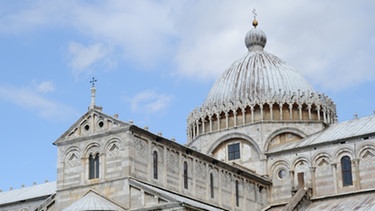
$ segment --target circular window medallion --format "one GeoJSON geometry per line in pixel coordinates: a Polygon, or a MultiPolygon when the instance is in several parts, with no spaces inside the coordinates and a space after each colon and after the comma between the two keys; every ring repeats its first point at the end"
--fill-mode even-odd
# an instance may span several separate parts
{"type": "Polygon", "coordinates": [[[101,120],[98,124],[98,125],[101,129],[104,125],[104,122],[102,121],[101,120]]]}
{"type": "Polygon", "coordinates": [[[279,179],[283,180],[284,179],[286,178],[287,174],[286,170],[284,169],[280,169],[277,174],[279,179]]]}

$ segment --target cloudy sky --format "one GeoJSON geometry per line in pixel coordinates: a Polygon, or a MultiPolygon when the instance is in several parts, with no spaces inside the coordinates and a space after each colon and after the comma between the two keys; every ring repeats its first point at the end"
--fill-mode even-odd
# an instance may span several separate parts
{"type": "Polygon", "coordinates": [[[0,113],[2,117],[0,149],[0,189],[18,188],[23,184],[29,187],[33,182],[42,183],[46,179],[52,181],[56,179],[56,147],[51,144],[82,115],[86,112],[90,101],[90,78],[96,77],[97,104],[103,107],[103,111],[109,115],[118,114],[120,119],[126,122],[131,120],[140,127],[148,126],[151,132],[162,132],[166,138],[176,138],[179,143],[186,143],[186,117],[196,107],[201,105],[214,81],[235,60],[246,54],[247,50],[244,44],[244,36],[251,27],[253,8],[257,10],[258,28],[266,32],[268,41],[265,50],[278,56],[290,64],[311,82],[316,91],[327,94],[336,102],[339,121],[350,120],[356,112],[360,117],[372,115],[375,107],[375,0],[354,1],[332,0],[305,1],[277,0],[266,1],[186,0],[124,1],[26,0],[22,1],[2,0],[0,4],[0,113]]]}

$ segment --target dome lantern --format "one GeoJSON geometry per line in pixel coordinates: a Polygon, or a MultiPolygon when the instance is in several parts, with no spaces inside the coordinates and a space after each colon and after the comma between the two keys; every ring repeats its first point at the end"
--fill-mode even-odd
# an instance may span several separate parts
{"type": "Polygon", "coordinates": [[[257,29],[258,23],[258,22],[256,18],[257,14],[256,13],[253,9],[254,19],[252,23],[252,25],[255,27],[252,29],[246,34],[245,39],[245,44],[249,51],[259,50],[263,50],[264,46],[265,47],[267,40],[266,34],[261,30],[257,29]]]}

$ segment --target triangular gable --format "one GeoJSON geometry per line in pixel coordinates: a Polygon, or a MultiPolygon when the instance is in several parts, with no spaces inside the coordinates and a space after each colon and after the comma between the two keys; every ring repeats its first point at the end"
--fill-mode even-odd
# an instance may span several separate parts
{"type": "Polygon", "coordinates": [[[98,210],[107,211],[122,211],[126,210],[119,205],[103,196],[92,190],[89,190],[83,197],[69,206],[62,210],[65,211],[94,211],[98,210]]]}
{"type": "Polygon", "coordinates": [[[66,141],[78,138],[85,137],[105,132],[116,129],[122,127],[129,126],[129,124],[123,122],[115,118],[105,114],[95,109],[91,109],[80,118],[65,132],[52,144],[57,145],[66,141]]]}

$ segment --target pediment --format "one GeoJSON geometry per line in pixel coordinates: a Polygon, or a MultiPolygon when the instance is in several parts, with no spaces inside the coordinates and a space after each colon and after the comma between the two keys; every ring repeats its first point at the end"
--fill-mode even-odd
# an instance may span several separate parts
{"type": "Polygon", "coordinates": [[[65,132],[53,143],[57,145],[66,141],[72,140],[74,139],[86,137],[110,131],[129,126],[129,124],[121,121],[114,117],[105,114],[100,111],[93,109],[91,109],[80,118],[65,132]]]}

